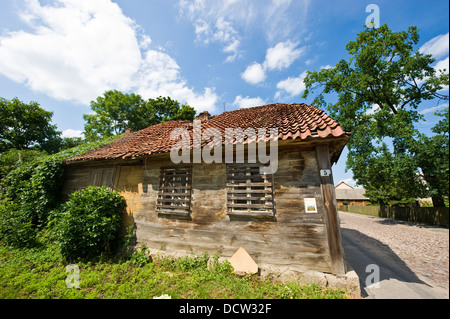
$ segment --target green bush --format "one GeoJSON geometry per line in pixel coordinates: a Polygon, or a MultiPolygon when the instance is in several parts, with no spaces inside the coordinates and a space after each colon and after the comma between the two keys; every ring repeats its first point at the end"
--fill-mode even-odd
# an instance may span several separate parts
{"type": "Polygon", "coordinates": [[[69,195],[69,200],[61,206],[60,212],[54,227],[57,233],[58,242],[60,246],[61,253],[66,260],[88,259],[92,259],[104,253],[108,253],[112,252],[113,239],[117,239],[121,221],[121,216],[126,207],[126,203],[123,197],[117,192],[105,187],[100,187],[90,186],[83,190],[75,192],[69,195]]]}
{"type": "Polygon", "coordinates": [[[45,151],[34,149],[19,150],[11,149],[3,153],[0,153],[0,180],[2,179],[11,171],[22,165],[32,162],[39,158],[47,156],[47,154],[45,151]]]}
{"type": "Polygon", "coordinates": [[[48,213],[60,204],[60,190],[62,186],[64,169],[61,162],[51,156],[39,163],[37,162],[21,166],[10,172],[2,182],[2,187],[0,215],[0,240],[11,246],[26,246],[34,242],[37,231],[46,225],[48,213]]]}
{"type": "Polygon", "coordinates": [[[54,207],[59,199],[59,194],[63,181],[63,161],[53,156],[48,156],[43,159],[31,163],[25,164],[10,172],[2,182],[2,196],[19,203],[24,201],[32,203],[38,219],[44,219],[48,211],[48,207],[54,207]]]}
{"type": "Polygon", "coordinates": [[[22,247],[31,246],[35,243],[36,231],[31,222],[31,219],[27,211],[18,207],[14,202],[4,201],[0,205],[0,238],[7,246],[22,247]]]}
{"type": "Polygon", "coordinates": [[[60,152],[56,154],[46,156],[29,158],[26,162],[19,164],[5,176],[1,175],[0,188],[0,241],[10,246],[25,246],[35,242],[36,236],[40,231],[46,227],[49,213],[54,210],[58,210],[61,204],[62,200],[60,192],[64,182],[64,161],[69,158],[82,154],[90,150],[111,142],[119,136],[116,136],[99,141],[85,144],[69,149],[60,152]]]}

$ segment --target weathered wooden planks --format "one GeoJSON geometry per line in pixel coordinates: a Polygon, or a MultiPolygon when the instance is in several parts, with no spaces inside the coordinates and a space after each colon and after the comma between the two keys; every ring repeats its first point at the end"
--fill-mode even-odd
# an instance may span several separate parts
{"type": "MultiPolygon", "coordinates": [[[[147,167],[144,178],[144,188],[148,191],[142,195],[142,208],[135,214],[135,221],[138,226],[138,239],[154,249],[162,249],[168,251],[183,251],[187,253],[218,252],[225,256],[233,254],[239,246],[246,247],[259,262],[267,263],[304,265],[308,269],[330,271],[330,262],[327,238],[323,218],[323,204],[318,203],[320,214],[305,216],[304,211],[303,197],[316,197],[319,203],[322,197],[320,181],[317,175],[317,163],[314,150],[309,150],[304,154],[298,151],[280,153],[278,170],[273,177],[273,189],[247,189],[247,182],[243,183],[246,189],[234,189],[235,183],[227,183],[227,164],[193,164],[191,210],[190,219],[163,218],[156,213],[158,190],[153,184],[159,184],[159,165],[147,167]],[[248,221],[230,219],[234,214],[227,214],[227,197],[239,200],[245,195],[245,199],[253,200],[254,194],[258,194],[257,200],[273,199],[276,221],[260,221],[256,219],[248,221]]],[[[257,181],[261,176],[258,169],[241,167],[234,168],[238,178],[244,178],[243,172],[258,176],[250,179],[257,181]]],[[[163,160],[158,164],[163,166],[163,160]]],[[[255,211],[255,216],[261,214],[255,211]]],[[[244,204],[230,204],[239,206],[244,204]]]]}
{"type": "MultiPolygon", "coordinates": [[[[326,210],[319,172],[319,161],[315,149],[311,147],[307,149],[284,149],[279,152],[278,169],[269,180],[264,180],[264,175],[259,173],[259,168],[236,165],[233,169],[236,179],[231,182],[227,180],[227,172],[231,169],[226,163],[198,164],[191,164],[192,174],[172,171],[169,175],[174,179],[192,176],[192,184],[183,186],[171,186],[161,185],[161,167],[173,166],[168,155],[150,156],[143,159],[141,164],[130,166],[116,165],[115,181],[114,186],[125,196],[129,209],[128,221],[136,223],[138,241],[144,243],[153,249],[186,253],[194,252],[200,255],[204,252],[216,253],[229,258],[241,245],[260,263],[301,266],[309,269],[332,272],[331,259],[327,233],[326,210]],[[305,214],[304,198],[316,198],[318,214],[305,214]],[[189,203],[190,211],[186,210],[181,206],[174,209],[173,213],[167,215],[158,213],[158,208],[167,208],[177,202],[189,203]],[[242,218],[243,212],[227,212],[227,207],[247,208],[244,213],[248,219],[242,218]],[[182,188],[189,192],[190,199],[178,197],[184,193],[171,193],[182,188]],[[274,217],[270,220],[260,219],[262,212],[274,217]],[[248,182],[253,183],[256,189],[249,187],[248,182]],[[257,211],[252,209],[263,209],[267,212],[257,211]]],[[[92,169],[83,166],[68,173],[67,188],[89,184],[89,175],[92,169]]]]}
{"type": "MultiPolygon", "coordinates": [[[[338,274],[346,274],[346,267],[342,239],[339,222],[333,178],[331,174],[327,176],[320,175],[322,191],[323,192],[328,239],[333,273],[338,274]]],[[[316,153],[319,171],[323,169],[327,169],[331,170],[331,165],[328,145],[316,146],[316,153]]]]}
{"type": "Polygon", "coordinates": [[[199,229],[187,227],[189,223],[180,223],[172,228],[158,224],[137,221],[138,231],[136,235],[152,249],[168,251],[173,250],[183,250],[201,255],[204,252],[219,253],[223,256],[231,256],[240,246],[244,247],[255,259],[259,263],[288,264],[300,264],[312,269],[329,270],[329,261],[326,240],[323,235],[322,226],[315,225],[286,227],[279,229],[274,228],[264,233],[260,231],[246,229],[251,222],[238,222],[233,224],[234,231],[230,231],[230,227],[223,222],[199,229]],[[322,264],[317,265],[318,260],[322,260],[322,264]]]}

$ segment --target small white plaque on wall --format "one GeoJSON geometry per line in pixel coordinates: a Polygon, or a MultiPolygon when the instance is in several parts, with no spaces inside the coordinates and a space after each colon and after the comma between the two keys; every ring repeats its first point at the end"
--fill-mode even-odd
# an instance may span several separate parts
{"type": "Polygon", "coordinates": [[[305,212],[306,213],[317,213],[317,209],[316,200],[315,198],[304,198],[305,212]]]}
{"type": "Polygon", "coordinates": [[[320,176],[324,177],[331,176],[331,170],[329,169],[321,169],[320,172],[320,176]]]}

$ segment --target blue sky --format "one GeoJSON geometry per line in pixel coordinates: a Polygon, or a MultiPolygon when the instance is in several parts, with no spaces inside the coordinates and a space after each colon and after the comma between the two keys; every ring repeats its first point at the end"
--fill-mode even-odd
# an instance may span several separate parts
{"type": "MultiPolygon", "coordinates": [[[[369,14],[365,8],[370,4],[378,5],[381,25],[385,23],[394,31],[406,30],[411,25],[418,26],[421,36],[418,48],[436,58],[436,68],[449,67],[449,2],[442,0],[425,1],[303,0],[110,0],[0,0],[0,96],[9,99],[16,97],[25,102],[36,101],[45,109],[54,112],[53,121],[67,137],[82,133],[84,122],[81,115],[90,112],[89,102],[110,89],[139,93],[145,98],[169,96],[183,103],[187,102],[198,111],[208,110],[212,114],[250,106],[256,106],[274,102],[312,102],[313,95],[306,100],[301,98],[304,88],[302,80],[306,71],[334,65],[341,59],[348,59],[345,47],[362,29],[369,14]]],[[[430,101],[419,107],[427,119],[419,125],[426,133],[438,121],[431,110],[446,108],[449,103],[430,101]]],[[[351,172],[344,173],[346,151],[333,169],[335,184],[343,180],[353,184],[351,172]]]]}

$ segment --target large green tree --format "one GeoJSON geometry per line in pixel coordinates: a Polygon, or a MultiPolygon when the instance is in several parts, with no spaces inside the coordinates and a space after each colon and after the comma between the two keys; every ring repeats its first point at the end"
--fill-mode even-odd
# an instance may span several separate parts
{"type": "Polygon", "coordinates": [[[419,138],[413,142],[412,148],[414,152],[418,165],[423,170],[423,177],[427,183],[426,188],[428,192],[428,196],[432,196],[435,206],[444,206],[444,198],[449,196],[449,170],[450,166],[449,159],[449,110],[448,107],[443,111],[435,114],[442,119],[432,128],[433,136],[427,136],[424,134],[420,134],[419,138]]]}
{"type": "Polygon", "coordinates": [[[320,90],[313,102],[317,106],[328,110],[344,129],[353,133],[352,137],[348,144],[349,154],[347,160],[347,168],[352,170],[357,183],[365,187],[370,199],[381,204],[396,202],[406,202],[410,199],[431,195],[436,206],[442,206],[442,196],[448,196],[448,186],[445,193],[435,188],[442,182],[434,182],[433,179],[449,178],[440,173],[441,163],[434,162],[431,158],[430,148],[436,149],[445,145],[445,138],[431,138],[433,143],[418,130],[415,125],[424,117],[416,110],[423,101],[436,99],[441,100],[448,100],[448,95],[441,94],[443,87],[449,84],[448,72],[435,70],[432,65],[434,61],[433,56],[423,54],[415,47],[419,40],[419,33],[416,27],[410,27],[407,31],[393,32],[386,24],[377,28],[366,28],[358,34],[356,40],[348,43],[346,48],[350,56],[348,60],[340,60],[335,67],[318,71],[308,72],[304,82],[306,87],[303,97],[307,96],[316,90],[320,90]],[[325,94],[337,94],[336,103],[326,103],[325,94]]]}
{"type": "Polygon", "coordinates": [[[192,121],[196,112],[193,108],[187,105],[182,105],[169,97],[159,97],[155,99],[144,100],[139,94],[128,94],[115,90],[105,91],[103,96],[98,97],[95,101],[91,101],[90,107],[94,113],[82,115],[86,122],[84,134],[87,140],[96,140],[101,137],[106,137],[123,133],[126,130],[136,131],[168,120],[190,120],[192,121]]]}
{"type": "Polygon", "coordinates": [[[10,149],[22,150],[33,149],[37,149],[44,150],[49,153],[53,153],[58,151],[61,141],[60,136],[61,132],[57,131],[56,125],[51,124],[53,113],[42,109],[37,102],[31,102],[27,104],[21,101],[17,97],[9,100],[0,97],[0,154],[10,149]]]}

